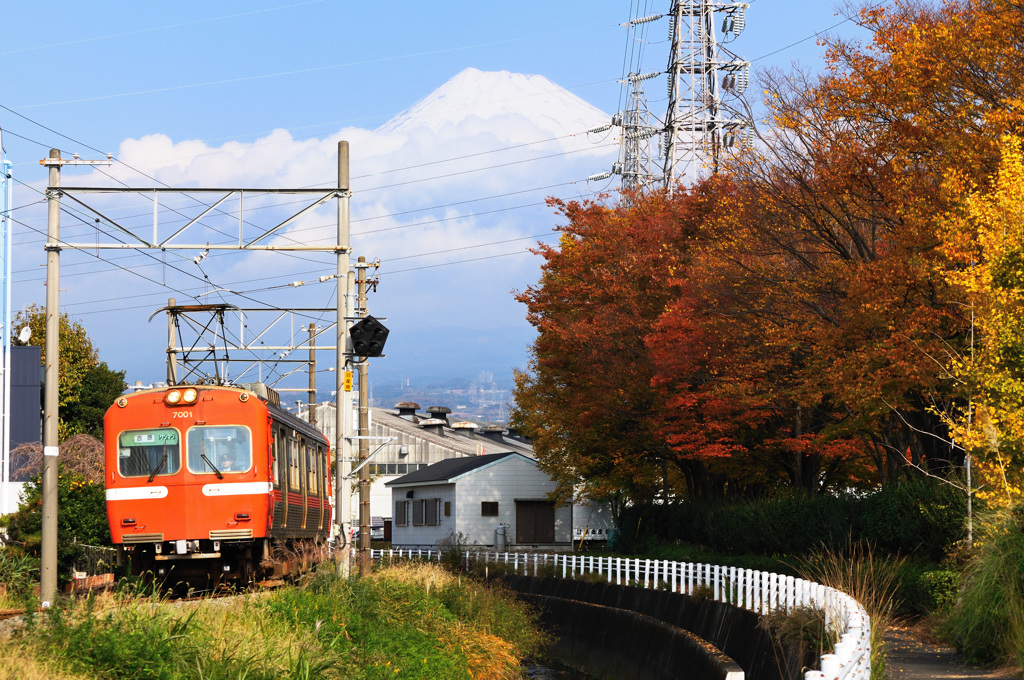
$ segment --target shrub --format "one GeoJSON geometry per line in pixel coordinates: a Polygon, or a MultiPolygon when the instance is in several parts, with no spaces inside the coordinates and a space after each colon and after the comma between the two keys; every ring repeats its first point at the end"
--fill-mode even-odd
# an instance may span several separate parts
{"type": "Polygon", "coordinates": [[[661,541],[682,541],[707,546],[720,554],[807,555],[822,548],[841,552],[849,541],[870,543],[879,554],[913,555],[937,562],[964,537],[965,497],[959,490],[938,480],[922,479],[896,483],[867,494],[813,495],[791,494],[753,501],[713,504],[688,501],[670,505],[640,505],[626,508],[620,517],[619,552],[636,553],[661,541]]]}

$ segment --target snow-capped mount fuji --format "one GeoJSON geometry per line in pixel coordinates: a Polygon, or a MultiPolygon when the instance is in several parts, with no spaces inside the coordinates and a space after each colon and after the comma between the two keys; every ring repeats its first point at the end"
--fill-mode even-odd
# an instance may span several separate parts
{"type": "Polygon", "coordinates": [[[412,106],[383,124],[376,132],[393,133],[406,133],[424,129],[436,132],[448,126],[458,126],[472,118],[482,121],[506,119],[510,116],[522,118],[536,128],[557,136],[579,133],[608,122],[610,116],[542,76],[518,74],[506,71],[486,72],[473,68],[467,68],[412,106]]]}

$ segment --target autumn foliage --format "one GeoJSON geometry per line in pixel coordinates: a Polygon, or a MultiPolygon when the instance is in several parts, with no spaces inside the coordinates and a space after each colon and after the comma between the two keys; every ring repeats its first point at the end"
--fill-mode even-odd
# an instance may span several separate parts
{"type": "Polygon", "coordinates": [[[717,177],[673,191],[594,202],[552,202],[562,220],[560,244],[537,248],[545,260],[541,282],[518,295],[538,331],[530,367],[518,376],[514,420],[534,437],[541,464],[561,481],[563,491],[637,499],[684,494],[697,498],[766,495],[788,488],[810,493],[885,484],[906,476],[947,475],[962,468],[966,451],[977,457],[987,488],[1020,486],[1024,455],[1024,293],[1021,214],[1024,186],[1019,144],[1024,110],[1024,5],[1015,0],[959,0],[937,4],[913,0],[866,7],[855,17],[873,33],[871,45],[833,41],[823,74],[766,72],[761,77],[767,114],[754,147],[723,167],[717,177]]]}

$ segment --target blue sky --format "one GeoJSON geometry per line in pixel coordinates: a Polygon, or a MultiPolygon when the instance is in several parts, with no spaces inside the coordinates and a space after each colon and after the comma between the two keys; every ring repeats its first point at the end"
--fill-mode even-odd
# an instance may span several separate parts
{"type": "MultiPolygon", "coordinates": [[[[297,186],[331,181],[331,165],[316,154],[340,136],[353,140],[353,177],[376,176],[354,182],[353,220],[383,219],[399,229],[398,212],[421,211],[417,229],[365,240],[366,256],[383,260],[380,291],[371,298],[371,313],[389,318],[388,357],[374,361],[373,375],[383,381],[475,376],[482,369],[505,379],[513,367],[524,367],[532,332],[511,293],[537,281],[539,260],[524,250],[558,223],[542,202],[545,194],[569,198],[590,195],[585,176],[606,168],[615,151],[584,153],[571,162],[539,160],[551,154],[539,146],[511,151],[540,131],[470,130],[463,142],[450,130],[445,139],[380,152],[381,139],[369,133],[467,68],[540,75],[609,115],[619,107],[628,17],[667,12],[669,0],[637,4],[623,1],[376,3],[277,0],[202,2],[184,0],[175,3],[79,2],[18,3],[5,8],[0,122],[5,150],[21,183],[16,190],[14,309],[44,301],[43,236],[46,211],[37,202],[46,177],[38,162],[52,146],[90,158],[109,151],[152,177],[199,186],[297,186]],[[432,179],[466,148],[489,153],[491,165],[479,165],[455,183],[432,179]],[[416,174],[416,189],[370,189],[399,181],[387,173],[415,162],[431,164],[416,174]],[[437,227],[438,221],[457,218],[463,226],[437,227]],[[498,169],[512,163],[526,164],[519,173],[498,169]]],[[[124,260],[116,271],[94,257],[68,252],[63,257],[62,308],[85,325],[105,362],[128,371],[129,382],[161,380],[165,326],[146,320],[168,297],[197,292],[153,262],[124,260]],[[151,268],[146,281],[124,270],[151,268]]],[[[857,34],[827,1],[754,0],[747,12],[747,30],[729,47],[759,68],[788,68],[795,60],[815,70],[822,68],[815,33],[857,34]]],[[[271,277],[276,263],[212,258],[203,273],[217,286],[254,290],[253,275],[271,277]]],[[[663,69],[667,58],[666,24],[655,23],[643,48],[646,69],[663,69]]],[[[280,280],[315,277],[330,269],[327,262],[285,264],[280,280]]],[[[333,295],[325,288],[282,304],[330,306],[333,295]]],[[[153,180],[123,166],[111,171],[131,186],[152,186],[153,180]]],[[[65,171],[64,184],[92,181],[82,170],[65,171]]]]}

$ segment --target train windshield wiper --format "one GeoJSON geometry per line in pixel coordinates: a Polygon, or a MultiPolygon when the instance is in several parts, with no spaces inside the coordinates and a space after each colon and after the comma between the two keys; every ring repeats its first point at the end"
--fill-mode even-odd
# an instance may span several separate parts
{"type": "Polygon", "coordinates": [[[167,459],[167,447],[165,444],[163,451],[163,455],[161,461],[152,469],[148,479],[147,478],[147,483],[151,483],[157,474],[162,470],[166,463],[167,459]]]}
{"type": "Polygon", "coordinates": [[[223,479],[223,474],[219,471],[205,454],[206,453],[202,453],[201,456],[202,460],[206,462],[206,463],[215,473],[219,479],[223,479]]]}

